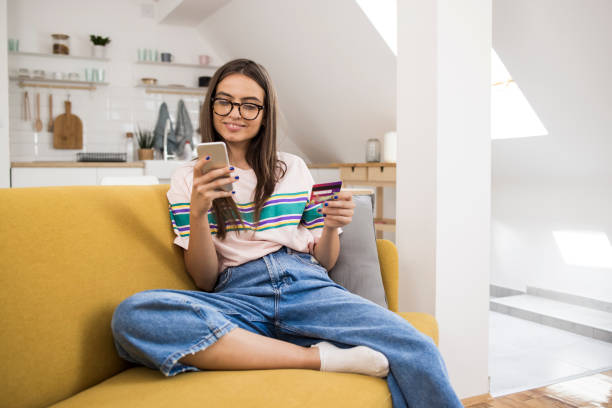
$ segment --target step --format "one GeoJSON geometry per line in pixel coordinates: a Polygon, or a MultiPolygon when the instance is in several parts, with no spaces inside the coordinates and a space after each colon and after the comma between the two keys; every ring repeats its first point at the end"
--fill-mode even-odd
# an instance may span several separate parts
{"type": "Polygon", "coordinates": [[[501,297],[490,299],[490,310],[542,324],[600,340],[612,343],[612,313],[587,307],[567,303],[538,296],[525,294],[520,295],[501,297]]]}

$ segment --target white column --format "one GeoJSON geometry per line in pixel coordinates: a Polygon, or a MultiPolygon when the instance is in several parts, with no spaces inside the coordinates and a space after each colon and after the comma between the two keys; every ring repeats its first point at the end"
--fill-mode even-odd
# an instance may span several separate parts
{"type": "Polygon", "coordinates": [[[461,399],[488,393],[488,326],[490,191],[490,88],[491,0],[399,0],[398,5],[398,62],[397,127],[398,131],[397,188],[397,244],[399,252],[399,311],[418,311],[435,315],[440,328],[440,349],[447,365],[451,381],[461,399]]]}
{"type": "Polygon", "coordinates": [[[10,166],[9,137],[8,133],[9,129],[8,92],[8,65],[7,11],[7,0],[0,0],[0,188],[8,188],[10,185],[10,166]]]}

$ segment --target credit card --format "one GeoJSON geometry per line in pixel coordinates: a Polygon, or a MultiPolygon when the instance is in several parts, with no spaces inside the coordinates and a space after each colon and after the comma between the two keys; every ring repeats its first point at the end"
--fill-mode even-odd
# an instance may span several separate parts
{"type": "Polygon", "coordinates": [[[333,196],[341,190],[342,181],[338,181],[336,182],[316,184],[312,186],[312,190],[310,198],[310,204],[317,204],[328,200],[333,198],[333,196]]]}

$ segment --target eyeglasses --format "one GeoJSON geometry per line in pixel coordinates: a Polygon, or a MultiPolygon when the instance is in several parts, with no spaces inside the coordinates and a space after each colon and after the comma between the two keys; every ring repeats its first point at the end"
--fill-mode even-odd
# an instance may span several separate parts
{"type": "Polygon", "coordinates": [[[220,116],[226,116],[230,114],[234,106],[237,106],[241,117],[246,120],[254,120],[258,117],[259,113],[264,107],[253,103],[238,103],[222,98],[213,98],[213,112],[220,116]]]}

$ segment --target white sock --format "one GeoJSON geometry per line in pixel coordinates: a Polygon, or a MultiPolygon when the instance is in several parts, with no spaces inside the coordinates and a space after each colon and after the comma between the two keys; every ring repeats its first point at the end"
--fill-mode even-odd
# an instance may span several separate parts
{"type": "Polygon", "coordinates": [[[385,355],[366,346],[359,346],[343,349],[336,346],[328,342],[324,341],[310,346],[311,347],[318,347],[320,355],[321,365],[320,371],[345,372],[363,374],[378,377],[384,377],[388,375],[389,367],[388,361],[385,355]]]}

